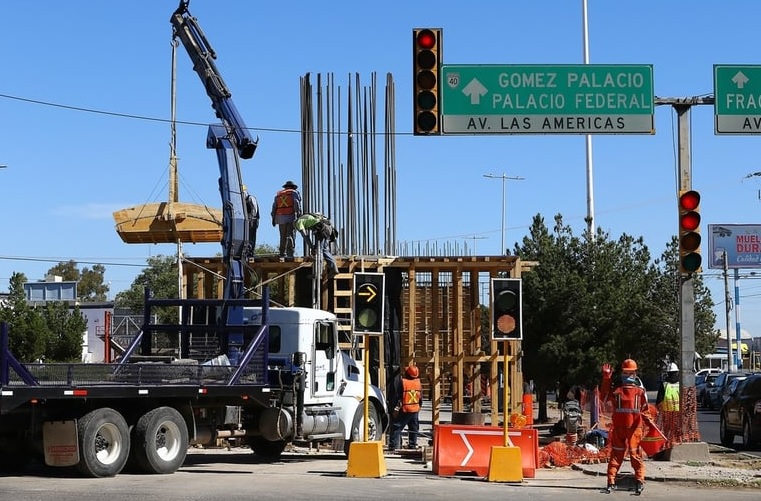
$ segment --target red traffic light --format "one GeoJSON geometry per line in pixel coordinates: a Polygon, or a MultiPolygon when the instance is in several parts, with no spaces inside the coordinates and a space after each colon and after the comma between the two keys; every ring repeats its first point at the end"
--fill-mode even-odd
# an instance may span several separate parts
{"type": "Polygon", "coordinates": [[[419,32],[417,36],[417,43],[420,48],[425,49],[432,49],[436,44],[436,37],[432,30],[424,29],[419,32]]]}
{"type": "Polygon", "coordinates": [[[420,28],[413,30],[413,91],[414,101],[413,134],[418,135],[440,135],[439,125],[440,117],[440,80],[442,30],[439,28],[420,28]]]}
{"type": "Polygon", "coordinates": [[[699,211],[699,207],[701,199],[699,192],[692,190],[680,192],[678,201],[679,205],[679,264],[681,273],[694,273],[699,271],[702,263],[702,258],[700,254],[701,237],[700,232],[701,217],[699,211]]]}
{"type": "Polygon", "coordinates": [[[693,211],[699,206],[700,202],[700,195],[697,191],[692,190],[684,192],[680,195],[679,202],[681,210],[693,211]]]}
{"type": "Polygon", "coordinates": [[[680,230],[687,231],[692,231],[696,230],[699,226],[701,218],[698,212],[691,211],[684,214],[680,215],[680,230]]]}

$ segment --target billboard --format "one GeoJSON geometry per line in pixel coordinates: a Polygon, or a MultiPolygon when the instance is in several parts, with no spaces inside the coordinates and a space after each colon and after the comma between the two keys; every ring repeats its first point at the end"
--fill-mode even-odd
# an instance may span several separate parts
{"type": "Polygon", "coordinates": [[[709,233],[709,246],[708,267],[712,269],[724,269],[724,252],[727,257],[727,264],[729,269],[761,268],[761,225],[745,224],[714,224],[708,225],[709,233]]]}

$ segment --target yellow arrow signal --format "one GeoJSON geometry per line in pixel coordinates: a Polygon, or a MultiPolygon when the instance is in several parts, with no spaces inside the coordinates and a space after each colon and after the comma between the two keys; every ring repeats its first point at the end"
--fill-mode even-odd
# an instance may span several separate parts
{"type": "Polygon", "coordinates": [[[370,283],[363,283],[358,288],[358,296],[366,296],[365,301],[368,303],[372,303],[375,299],[377,295],[377,289],[375,285],[370,283]]]}

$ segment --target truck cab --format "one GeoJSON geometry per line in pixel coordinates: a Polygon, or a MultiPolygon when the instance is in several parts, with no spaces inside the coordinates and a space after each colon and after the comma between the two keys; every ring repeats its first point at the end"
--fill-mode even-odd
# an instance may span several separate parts
{"type": "MultiPolygon", "coordinates": [[[[276,385],[279,381],[283,406],[266,408],[257,420],[262,438],[272,443],[296,442],[307,443],[316,441],[343,440],[345,452],[353,440],[379,440],[389,421],[385,398],[378,386],[367,384],[369,438],[364,438],[365,369],[362,363],[354,359],[339,348],[338,318],[333,314],[323,310],[297,307],[268,309],[268,363],[270,385],[276,385]]],[[[244,324],[258,328],[262,323],[262,308],[248,306],[244,311],[244,324]]],[[[272,450],[271,444],[263,445],[262,450],[272,450]]],[[[257,453],[255,440],[252,446],[257,453]]]]}

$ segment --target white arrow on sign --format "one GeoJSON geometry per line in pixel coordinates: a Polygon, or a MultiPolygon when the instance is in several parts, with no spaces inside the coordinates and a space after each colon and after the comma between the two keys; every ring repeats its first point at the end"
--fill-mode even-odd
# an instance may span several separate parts
{"type": "MultiPolygon", "coordinates": [[[[467,437],[469,435],[478,435],[491,436],[504,435],[503,431],[468,430],[467,430],[452,430],[452,434],[459,434],[467,450],[467,452],[460,464],[460,466],[466,466],[469,461],[475,452],[467,437]]],[[[513,446],[512,442],[509,438],[510,433],[508,431],[508,445],[513,446]]],[[[514,432],[513,435],[517,435],[514,432]]]]}
{"type": "Polygon", "coordinates": [[[738,71],[732,79],[732,82],[736,84],[738,88],[739,89],[743,89],[745,84],[749,81],[749,79],[742,71],[738,71]]]}
{"type": "Polygon", "coordinates": [[[463,94],[470,97],[470,103],[473,105],[478,105],[480,102],[480,98],[488,92],[488,90],[478,79],[474,78],[462,90],[463,94]]]}

